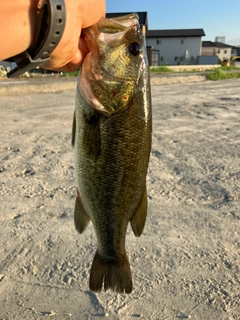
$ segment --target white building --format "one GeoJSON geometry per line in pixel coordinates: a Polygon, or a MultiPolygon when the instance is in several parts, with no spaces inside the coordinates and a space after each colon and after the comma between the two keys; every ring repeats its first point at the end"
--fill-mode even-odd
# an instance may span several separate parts
{"type": "Polygon", "coordinates": [[[215,38],[215,42],[218,42],[225,43],[226,37],[224,36],[218,36],[216,37],[215,38]]]}
{"type": "Polygon", "coordinates": [[[152,51],[152,61],[148,61],[150,65],[172,65],[185,64],[183,65],[197,64],[197,59],[201,52],[201,37],[206,35],[202,29],[179,29],[175,30],[151,30],[147,31],[146,36],[146,42],[148,47],[151,47],[152,51]]]}

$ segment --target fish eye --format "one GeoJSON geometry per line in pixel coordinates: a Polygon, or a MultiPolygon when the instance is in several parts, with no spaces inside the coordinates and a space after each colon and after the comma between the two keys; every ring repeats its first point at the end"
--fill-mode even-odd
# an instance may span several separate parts
{"type": "Polygon", "coordinates": [[[130,53],[135,56],[137,56],[141,53],[141,49],[140,45],[136,42],[132,42],[129,46],[130,53]]]}

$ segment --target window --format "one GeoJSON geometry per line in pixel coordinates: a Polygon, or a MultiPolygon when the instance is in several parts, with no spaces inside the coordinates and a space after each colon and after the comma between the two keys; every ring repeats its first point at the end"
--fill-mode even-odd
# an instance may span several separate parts
{"type": "Polygon", "coordinates": [[[224,54],[227,54],[227,50],[224,50],[224,54]]]}
{"type": "Polygon", "coordinates": [[[162,62],[164,59],[162,55],[160,59],[162,62]]]}
{"type": "Polygon", "coordinates": [[[184,39],[181,39],[181,44],[184,44],[184,39]]]}
{"type": "Polygon", "coordinates": [[[181,59],[179,60],[184,61],[185,59],[185,57],[181,57],[181,59]]]}
{"type": "Polygon", "coordinates": [[[217,52],[218,52],[219,55],[220,51],[219,48],[217,52]]]}
{"type": "Polygon", "coordinates": [[[157,39],[156,43],[159,44],[161,44],[161,40],[157,39]]]}
{"type": "Polygon", "coordinates": [[[179,61],[179,57],[175,57],[175,61],[179,61]]]}

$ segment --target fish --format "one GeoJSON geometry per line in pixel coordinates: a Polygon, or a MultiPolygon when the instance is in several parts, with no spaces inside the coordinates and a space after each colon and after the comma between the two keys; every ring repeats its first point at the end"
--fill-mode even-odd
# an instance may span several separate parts
{"type": "Polygon", "coordinates": [[[98,23],[83,30],[83,36],[89,51],[82,65],[77,82],[75,107],[72,130],[72,143],[74,150],[77,192],[74,213],[74,220],[76,229],[81,235],[91,221],[96,235],[97,245],[90,272],[89,289],[94,292],[111,289],[115,293],[131,293],[133,285],[130,265],[125,246],[127,228],[130,221],[134,235],[138,237],[142,234],[146,220],[147,210],[147,198],[146,179],[151,148],[152,126],[151,96],[148,66],[144,36],[139,25],[137,13],[124,16],[110,19],[102,18],[98,23]]]}

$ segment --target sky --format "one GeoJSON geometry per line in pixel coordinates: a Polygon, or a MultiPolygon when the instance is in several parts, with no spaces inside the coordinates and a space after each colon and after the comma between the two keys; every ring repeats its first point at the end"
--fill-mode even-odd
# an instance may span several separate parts
{"type": "Polygon", "coordinates": [[[146,11],[148,14],[148,30],[165,29],[187,29],[202,28],[204,31],[206,36],[202,38],[203,42],[207,40],[214,41],[216,36],[226,36],[225,44],[240,45],[240,0],[217,0],[147,0],[107,0],[107,13],[124,12],[135,12],[146,11]]]}

